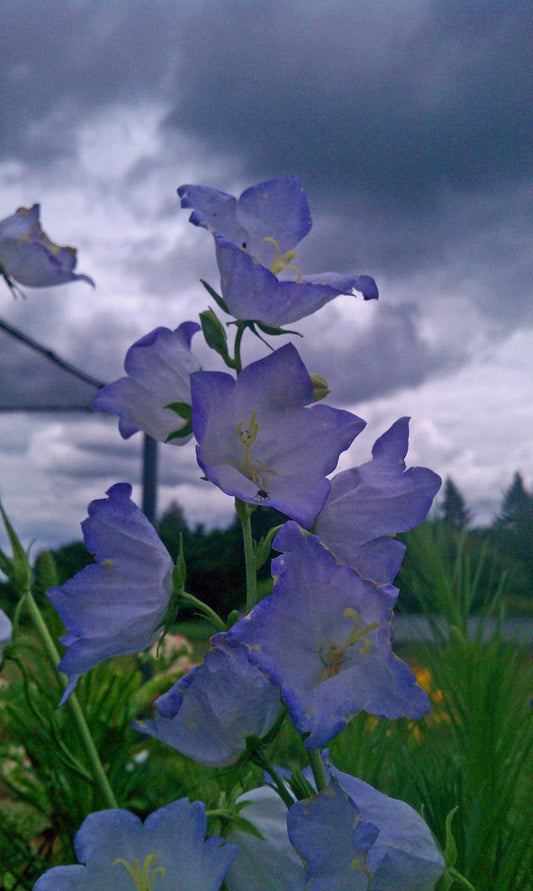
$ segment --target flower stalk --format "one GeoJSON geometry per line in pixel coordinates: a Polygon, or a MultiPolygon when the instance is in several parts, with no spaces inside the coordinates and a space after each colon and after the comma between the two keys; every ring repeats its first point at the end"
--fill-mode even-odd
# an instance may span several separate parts
{"type": "Polygon", "coordinates": [[[251,525],[251,516],[252,506],[236,497],[235,504],[237,514],[241,523],[243,538],[245,560],[246,580],[246,613],[249,613],[257,603],[257,578],[255,557],[251,525]]]}

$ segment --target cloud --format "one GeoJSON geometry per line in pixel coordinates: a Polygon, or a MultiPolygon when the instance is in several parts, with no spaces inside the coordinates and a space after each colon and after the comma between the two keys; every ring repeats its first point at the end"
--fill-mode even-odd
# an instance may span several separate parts
{"type": "Polygon", "coordinates": [[[524,1],[511,4],[480,4],[474,0],[352,4],[341,0],[319,3],[277,1],[252,8],[244,0],[210,4],[208,23],[202,4],[185,25],[179,67],[179,96],[167,125],[191,130],[229,152],[241,149],[252,173],[292,168],[295,162],[304,176],[327,190],[332,184],[336,192],[357,182],[361,194],[400,206],[409,213],[435,199],[442,187],[469,188],[482,182],[492,184],[494,177],[521,178],[531,173],[532,158],[524,147],[530,142],[532,122],[524,104],[530,86],[531,64],[527,23],[532,19],[531,5],[524,1]]]}
{"type": "MultiPolygon", "coordinates": [[[[402,414],[413,414],[412,446],[419,461],[452,475],[487,518],[516,468],[528,477],[533,461],[525,426],[518,421],[515,396],[531,371],[533,196],[531,192],[531,5],[524,0],[512,4],[458,0],[403,0],[399,3],[287,0],[252,5],[241,0],[199,0],[190,4],[161,0],[119,0],[112,4],[23,0],[0,6],[0,27],[8,39],[1,57],[0,151],[1,219],[20,205],[41,201],[44,228],[56,242],[78,246],[79,269],[95,277],[96,292],[79,285],[28,291],[27,300],[13,302],[7,290],[0,292],[0,315],[93,376],[106,381],[120,376],[129,344],[158,325],[176,326],[210,304],[197,279],[218,283],[211,236],[189,225],[174,190],[183,182],[206,183],[236,194],[253,182],[289,171],[301,174],[313,213],[314,229],[298,249],[296,262],[307,273],[329,269],[374,274],[380,287],[380,302],[371,305],[343,296],[297,327],[306,337],[296,343],[309,367],[329,378],[334,405],[349,406],[371,422],[368,434],[402,414]]],[[[57,542],[76,533],[89,501],[126,474],[138,483],[140,436],[123,444],[112,418],[0,415],[0,484],[26,536],[57,542]]],[[[160,448],[160,506],[178,496],[195,522],[226,520],[232,507],[214,488],[200,482],[192,451],[160,448]]],[[[70,398],[57,371],[0,339],[0,405],[28,393],[35,400],[70,398]]],[[[265,353],[259,342],[245,346],[247,362],[265,353]]]]}

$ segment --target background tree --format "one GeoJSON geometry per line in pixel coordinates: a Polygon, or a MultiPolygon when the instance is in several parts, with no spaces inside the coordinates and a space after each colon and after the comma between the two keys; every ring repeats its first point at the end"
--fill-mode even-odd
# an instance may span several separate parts
{"type": "Polygon", "coordinates": [[[447,478],[445,482],[443,493],[443,499],[438,512],[438,518],[443,522],[455,530],[460,531],[467,527],[471,519],[471,514],[466,505],[465,499],[451,478],[447,478]]]}
{"type": "Polygon", "coordinates": [[[502,506],[492,528],[494,539],[496,543],[503,551],[523,564],[530,579],[530,585],[533,589],[533,494],[527,491],[520,473],[516,472],[509,488],[504,494],[502,506]]]}

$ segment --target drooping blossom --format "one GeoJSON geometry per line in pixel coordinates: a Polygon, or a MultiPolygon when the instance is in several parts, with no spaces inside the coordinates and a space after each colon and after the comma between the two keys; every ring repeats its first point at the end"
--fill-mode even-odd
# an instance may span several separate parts
{"type": "MultiPolygon", "coordinates": [[[[324,790],[309,798],[295,803],[288,809],[270,786],[263,786],[244,793],[237,801],[246,805],[239,810],[239,815],[260,831],[261,837],[232,827],[227,839],[239,846],[239,852],[225,879],[228,891],[247,891],[251,888],[260,888],[264,891],[321,891],[332,888],[348,891],[432,891],[444,870],[444,861],[427,825],[419,814],[405,802],[388,797],[368,784],[333,767],[324,752],[325,768],[329,783],[324,790]]],[[[312,772],[307,768],[302,773],[313,786],[312,772]]]]}
{"type": "Polygon", "coordinates": [[[256,667],[249,662],[245,648],[227,648],[222,634],[213,638],[214,647],[207,654],[203,664],[192,669],[165,694],[155,701],[156,714],[153,720],[135,722],[134,727],[155,737],[198,762],[213,767],[232,765],[246,749],[246,736],[263,736],[270,730],[276,719],[280,705],[279,689],[273,686],[256,667]]]}
{"type": "Polygon", "coordinates": [[[381,582],[392,582],[400,567],[405,550],[405,545],[389,536],[414,528],[425,518],[441,485],[441,477],[423,466],[406,469],[405,460],[409,436],[409,418],[401,417],[374,443],[371,461],[337,474],[332,478],[330,492],[313,528],[322,541],[340,560],[357,569],[366,577],[381,582]]]}
{"type": "Polygon", "coordinates": [[[190,802],[184,797],[150,814],[143,823],[139,817],[126,810],[114,809],[91,813],[85,820],[75,837],[74,849],[80,865],[58,866],[47,871],[34,885],[34,891],[125,891],[203,891],[218,891],[229,867],[237,853],[237,847],[216,836],[205,838],[207,819],[203,802],[190,802]]]}
{"type": "Polygon", "coordinates": [[[290,841],[287,832],[287,808],[277,793],[269,786],[264,785],[246,792],[237,799],[238,804],[246,804],[239,812],[240,816],[251,823],[261,834],[262,838],[238,828],[231,828],[227,839],[238,846],[239,852],[226,876],[225,883],[228,891],[249,891],[256,888],[262,891],[303,891],[306,881],[306,874],[303,862],[290,841]]]}
{"type": "Polygon", "coordinates": [[[399,592],[391,585],[381,585],[362,578],[357,571],[339,562],[317,537],[306,532],[293,522],[287,522],[274,538],[274,547],[284,553],[272,562],[272,573],[275,580],[272,594],[258,603],[249,615],[232,627],[226,636],[229,645],[245,645],[250,661],[261,669],[272,683],[279,686],[293,724],[300,733],[307,735],[303,743],[308,750],[325,745],[343,729],[353,715],[361,710],[386,718],[406,716],[416,719],[429,713],[429,700],[407,665],[393,654],[391,648],[391,614],[399,592]]]}
{"type": "Polygon", "coordinates": [[[88,518],[81,524],[87,551],[95,556],[96,563],[87,566],[60,587],[49,589],[48,596],[68,631],[60,640],[67,648],[59,664],[59,670],[68,675],[69,680],[61,702],[65,701],[75,688],[78,678],[95,665],[111,657],[141,652],[151,646],[159,634],[172,591],[172,560],[153,527],[131,499],[131,485],[118,482],[107,491],[108,498],[92,501],[88,509],[88,518]]]}
{"type": "Polygon", "coordinates": [[[89,276],[73,272],[77,261],[75,248],[69,247],[60,247],[51,241],[41,227],[39,217],[41,205],[35,204],[30,208],[19,208],[14,214],[0,222],[0,272],[6,279],[11,288],[13,280],[25,286],[34,287],[47,287],[78,280],[86,281],[94,287],[94,282],[89,276]]]}
{"type": "Polygon", "coordinates": [[[190,422],[167,406],[178,403],[190,406],[190,375],[200,369],[200,363],[190,349],[192,337],[201,328],[196,322],[184,322],[174,331],[164,327],[157,328],[135,342],[127,352],[124,365],[127,376],[105,386],[97,394],[93,401],[93,409],[113,412],[119,415],[119,430],[124,439],[140,430],[157,440],[165,442],[169,436],[172,444],[182,445],[191,439],[190,422]],[[177,431],[183,435],[173,436],[177,431]]]}
{"type": "Polygon", "coordinates": [[[428,827],[420,815],[405,802],[388,797],[365,782],[332,768],[330,775],[330,785],[310,799],[297,802],[287,812],[288,836],[306,865],[307,890],[322,891],[326,888],[341,888],[345,891],[425,891],[432,891],[444,871],[445,864],[428,827]]]}
{"type": "Polygon", "coordinates": [[[283,326],[311,314],[340,294],[362,294],[365,299],[376,299],[378,295],[376,284],[370,276],[329,272],[303,276],[295,263],[295,248],[312,226],[309,210],[299,176],[286,176],[258,184],[246,190],[238,199],[218,190],[202,186],[184,185],[178,189],[182,207],[191,209],[190,222],[209,230],[215,237],[218,264],[221,276],[221,292],[228,308],[236,319],[254,319],[271,326],[283,326]],[[279,278],[288,274],[290,279],[279,278]]]}
{"type": "Polygon", "coordinates": [[[353,414],[321,404],[309,406],[313,396],[311,379],[294,346],[289,344],[244,368],[236,380],[228,374],[219,372],[199,372],[191,376],[193,428],[197,443],[197,460],[206,477],[228,494],[253,503],[266,502],[307,527],[311,524],[324,504],[331,485],[326,476],[335,468],[340,453],[347,448],[366,423],[353,414]]]}

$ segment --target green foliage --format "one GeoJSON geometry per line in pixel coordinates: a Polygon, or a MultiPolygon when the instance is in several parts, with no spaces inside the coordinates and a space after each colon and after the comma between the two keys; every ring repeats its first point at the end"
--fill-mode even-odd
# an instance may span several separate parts
{"type": "Polygon", "coordinates": [[[440,614],[450,623],[464,630],[469,616],[474,612],[484,615],[495,610],[497,604],[501,604],[508,591],[509,575],[500,555],[491,551],[489,541],[465,530],[459,533],[443,522],[426,522],[401,537],[407,547],[403,564],[395,581],[400,590],[399,612],[423,612],[429,615],[433,628],[435,615],[440,614]]]}

